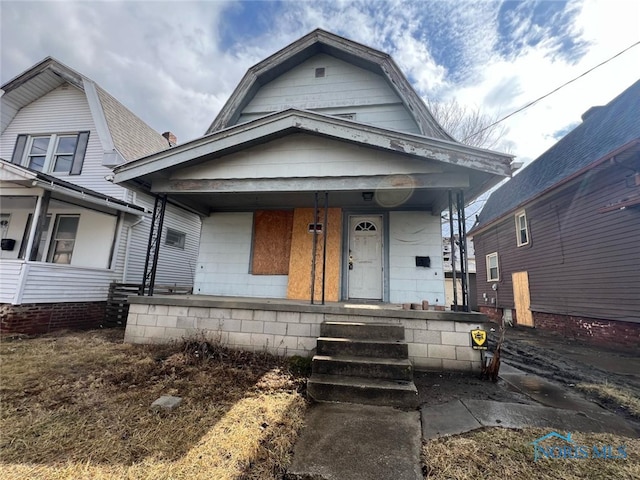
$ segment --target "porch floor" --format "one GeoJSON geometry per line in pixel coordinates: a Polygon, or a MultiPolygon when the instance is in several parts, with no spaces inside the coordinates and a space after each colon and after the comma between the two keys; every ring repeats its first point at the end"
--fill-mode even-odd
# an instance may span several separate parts
{"type": "Polygon", "coordinates": [[[327,302],[323,305],[319,303],[311,304],[309,300],[301,300],[203,295],[188,294],[190,295],[171,295],[133,296],[129,297],[129,303],[134,304],[219,308],[280,311],[307,313],[324,313],[328,314],[362,316],[386,318],[395,318],[437,320],[478,323],[488,321],[487,316],[478,312],[464,312],[425,310],[404,310],[401,304],[360,301],[336,302],[327,302]]]}

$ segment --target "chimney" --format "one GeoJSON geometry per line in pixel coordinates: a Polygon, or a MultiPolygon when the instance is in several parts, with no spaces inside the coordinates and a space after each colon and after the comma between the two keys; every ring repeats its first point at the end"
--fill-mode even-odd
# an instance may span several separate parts
{"type": "Polygon", "coordinates": [[[177,145],[177,138],[172,132],[168,131],[161,134],[168,142],[170,147],[173,147],[177,145]]]}

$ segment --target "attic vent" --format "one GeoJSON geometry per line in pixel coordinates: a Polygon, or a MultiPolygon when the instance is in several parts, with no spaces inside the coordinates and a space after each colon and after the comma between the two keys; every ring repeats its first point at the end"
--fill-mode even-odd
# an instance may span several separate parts
{"type": "Polygon", "coordinates": [[[320,67],[315,69],[315,78],[320,78],[325,77],[325,69],[324,67],[320,67]]]}

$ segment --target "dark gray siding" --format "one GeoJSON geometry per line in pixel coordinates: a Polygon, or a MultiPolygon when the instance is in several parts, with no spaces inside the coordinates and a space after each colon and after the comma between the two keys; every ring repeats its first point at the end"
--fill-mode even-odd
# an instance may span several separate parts
{"type": "MultiPolygon", "coordinates": [[[[513,214],[473,238],[476,251],[478,289],[478,305],[492,306],[491,300],[485,302],[483,292],[489,299],[497,297],[497,307],[514,308],[511,273],[522,271],[528,271],[532,311],[606,319],[640,322],[640,207],[635,207],[603,213],[597,212],[601,208],[638,193],[638,187],[632,186],[628,177],[632,171],[608,163],[581,176],[568,187],[527,206],[526,210],[530,239],[529,245],[517,248],[515,222],[513,214]],[[485,255],[498,251],[500,273],[497,294],[487,281],[485,255]]],[[[636,168],[640,168],[640,159],[635,158],[636,168]]]]}

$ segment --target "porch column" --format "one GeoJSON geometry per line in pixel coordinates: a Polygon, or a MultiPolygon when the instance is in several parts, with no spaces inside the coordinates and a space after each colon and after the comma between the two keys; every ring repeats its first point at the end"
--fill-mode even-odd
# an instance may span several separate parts
{"type": "Polygon", "coordinates": [[[453,294],[453,310],[457,311],[458,309],[457,284],[456,271],[455,239],[454,223],[453,220],[453,194],[451,190],[448,191],[449,211],[450,242],[451,253],[450,258],[451,258],[452,270],[453,294]]]}
{"type": "Polygon", "coordinates": [[[35,261],[38,253],[38,249],[44,228],[46,224],[46,219],[51,192],[47,190],[39,198],[38,196],[30,228],[27,246],[25,250],[26,254],[26,259],[29,261],[35,261]]]}

